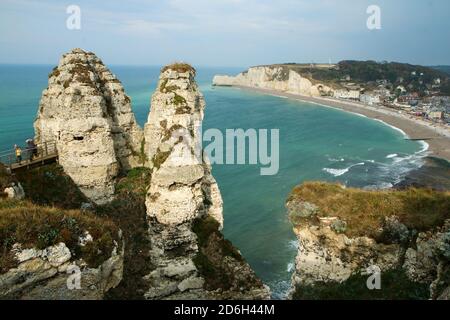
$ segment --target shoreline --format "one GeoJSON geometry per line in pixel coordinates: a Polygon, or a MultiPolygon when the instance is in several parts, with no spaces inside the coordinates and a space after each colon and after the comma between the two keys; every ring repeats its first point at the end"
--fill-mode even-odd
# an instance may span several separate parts
{"type": "Polygon", "coordinates": [[[444,128],[436,127],[422,120],[413,118],[412,116],[402,114],[381,106],[376,108],[356,102],[338,100],[330,98],[318,97],[313,97],[267,89],[244,86],[232,86],[232,87],[261,93],[320,105],[326,107],[336,108],[341,110],[370,118],[377,121],[381,121],[395,129],[407,135],[409,139],[421,141],[429,146],[427,150],[429,156],[440,158],[450,162],[450,131],[444,128]]]}

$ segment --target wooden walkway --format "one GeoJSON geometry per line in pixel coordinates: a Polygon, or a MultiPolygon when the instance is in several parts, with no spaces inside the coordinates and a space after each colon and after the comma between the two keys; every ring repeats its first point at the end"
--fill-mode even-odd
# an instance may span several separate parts
{"type": "Polygon", "coordinates": [[[21,147],[22,153],[22,159],[20,162],[16,157],[15,150],[11,150],[1,153],[0,154],[0,161],[11,173],[18,170],[25,169],[29,169],[44,165],[50,163],[58,161],[58,154],[56,146],[56,142],[52,141],[36,145],[35,150],[30,150],[25,147],[21,147]]]}

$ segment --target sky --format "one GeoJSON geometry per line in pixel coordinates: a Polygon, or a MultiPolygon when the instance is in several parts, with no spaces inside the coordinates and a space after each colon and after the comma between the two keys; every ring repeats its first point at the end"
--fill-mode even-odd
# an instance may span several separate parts
{"type": "Polygon", "coordinates": [[[196,66],[245,67],[254,65],[293,62],[305,63],[336,62],[346,59],[359,60],[394,61],[426,65],[450,65],[450,1],[446,0],[232,0],[69,0],[0,0],[0,63],[17,64],[56,64],[62,54],[76,47],[95,52],[105,63],[119,65],[162,65],[176,61],[188,62],[196,66]],[[380,19],[381,29],[369,29],[366,24],[369,17],[367,10],[370,5],[377,5],[380,9],[380,19]],[[80,29],[67,29],[67,20],[72,17],[66,10],[71,4],[80,7],[80,29]]]}

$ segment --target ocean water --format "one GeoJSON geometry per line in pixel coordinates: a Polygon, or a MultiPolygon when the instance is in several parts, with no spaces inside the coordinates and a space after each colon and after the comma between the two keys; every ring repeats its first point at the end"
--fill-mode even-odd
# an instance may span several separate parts
{"type": "MultiPolygon", "coordinates": [[[[278,174],[273,176],[261,176],[259,165],[213,165],[213,173],[217,180],[224,200],[225,236],[236,245],[255,271],[271,289],[275,298],[282,298],[288,289],[296,251],[297,243],[286,214],[284,203],[291,189],[296,185],[309,180],[337,181],[350,186],[374,188],[387,188],[400,181],[406,174],[422,165],[426,146],[418,142],[407,140],[402,132],[377,121],[331,108],[233,88],[214,88],[210,86],[213,75],[219,73],[234,74],[242,70],[229,68],[199,68],[197,80],[207,104],[203,129],[217,128],[223,131],[227,129],[280,129],[280,168],[278,174]]],[[[47,76],[53,66],[14,65],[4,66],[0,67],[0,152],[10,148],[16,143],[20,144],[33,135],[32,125],[36,114],[42,90],[47,86],[47,76]]],[[[141,127],[147,121],[151,94],[155,89],[160,69],[156,67],[135,67],[111,66],[111,70],[119,77],[132,101],[133,109],[141,127]]]]}

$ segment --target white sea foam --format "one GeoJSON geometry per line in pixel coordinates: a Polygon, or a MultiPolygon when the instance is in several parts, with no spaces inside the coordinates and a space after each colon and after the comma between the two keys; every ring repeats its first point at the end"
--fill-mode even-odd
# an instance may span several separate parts
{"type": "Polygon", "coordinates": [[[291,281],[283,280],[284,281],[280,281],[269,283],[268,284],[271,289],[272,293],[272,298],[278,300],[283,300],[287,298],[288,293],[291,288],[291,281]]]}
{"type": "Polygon", "coordinates": [[[271,96],[272,96],[285,99],[290,99],[288,97],[280,95],[272,94],[268,94],[271,96]]]}
{"type": "Polygon", "coordinates": [[[429,144],[426,142],[422,140],[421,140],[418,142],[422,145],[422,149],[416,153],[422,153],[426,152],[429,148],[429,144]]]}
{"type": "Polygon", "coordinates": [[[382,182],[375,184],[366,186],[362,189],[369,190],[382,190],[389,189],[393,187],[393,184],[388,182],[382,182]]]}
{"type": "Polygon", "coordinates": [[[355,164],[343,169],[327,168],[323,168],[323,172],[324,171],[336,177],[338,177],[343,175],[349,171],[352,168],[356,166],[361,166],[366,164],[363,162],[361,163],[359,163],[355,164]]]}
{"type": "Polygon", "coordinates": [[[292,240],[288,242],[288,247],[296,251],[297,251],[297,250],[299,246],[298,241],[296,240],[292,240]]]}
{"type": "Polygon", "coordinates": [[[287,272],[289,272],[289,273],[293,271],[294,271],[294,263],[290,262],[292,263],[288,263],[287,266],[287,272]]]}
{"type": "Polygon", "coordinates": [[[394,158],[399,156],[398,155],[398,154],[390,154],[385,157],[388,159],[394,158]]]}
{"type": "Polygon", "coordinates": [[[338,158],[340,159],[334,158],[330,158],[332,157],[328,158],[328,161],[333,162],[343,162],[346,160],[343,158],[338,158]]]}
{"type": "Polygon", "coordinates": [[[384,121],[380,119],[372,119],[374,120],[382,123],[387,126],[388,126],[393,129],[401,133],[406,137],[404,138],[409,138],[409,136],[401,129],[392,125],[391,125],[384,121]]]}
{"type": "Polygon", "coordinates": [[[349,170],[349,168],[343,169],[337,169],[327,168],[323,168],[323,172],[324,171],[330,174],[331,174],[336,177],[341,176],[348,172],[349,170]]]}

